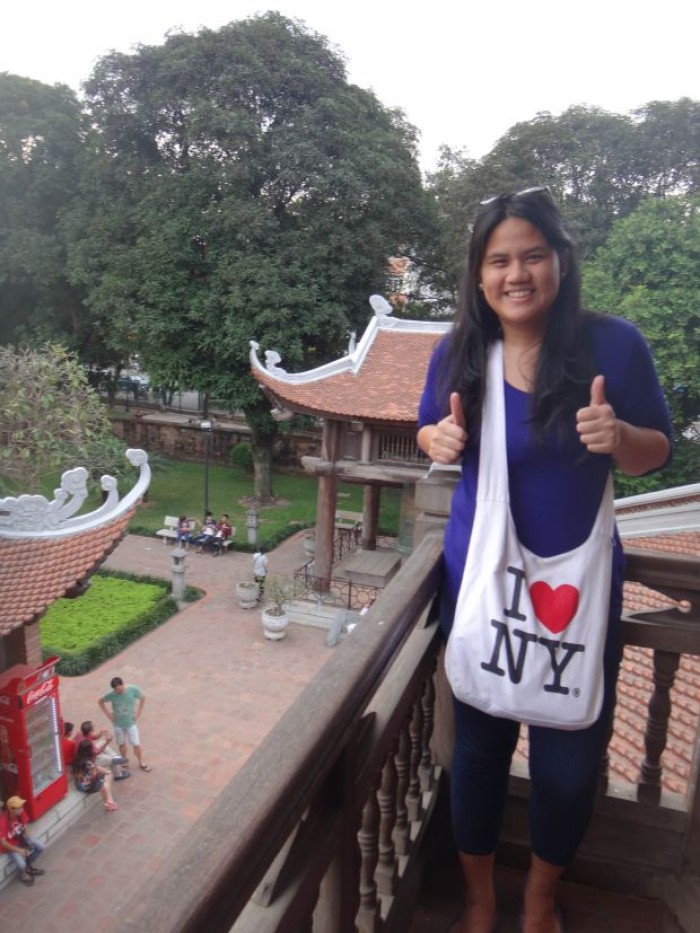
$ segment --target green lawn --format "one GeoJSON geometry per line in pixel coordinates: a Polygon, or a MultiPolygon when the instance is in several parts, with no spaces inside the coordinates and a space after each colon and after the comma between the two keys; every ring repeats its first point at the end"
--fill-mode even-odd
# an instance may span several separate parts
{"type": "MultiPolygon", "coordinates": [[[[162,527],[164,515],[187,515],[202,519],[204,504],[204,464],[165,460],[162,469],[157,469],[152,479],[147,502],[140,507],[131,524],[130,530],[141,533],[153,533],[162,527]]],[[[273,545],[297,528],[315,524],[317,483],[315,478],[306,474],[274,473],[273,490],[279,501],[260,510],[259,542],[267,546],[273,545]]],[[[217,517],[226,511],[237,530],[236,541],[240,547],[246,540],[245,514],[249,506],[253,491],[253,478],[238,467],[209,466],[209,507],[217,517]]],[[[382,490],[379,525],[382,531],[395,532],[399,522],[400,491],[382,490]]],[[[340,484],[338,508],[355,511],[362,511],[362,486],[340,484]]]]}

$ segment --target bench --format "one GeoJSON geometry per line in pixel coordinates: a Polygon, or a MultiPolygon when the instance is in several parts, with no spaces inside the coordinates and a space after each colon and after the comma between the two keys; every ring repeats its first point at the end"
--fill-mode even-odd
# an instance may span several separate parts
{"type": "Polygon", "coordinates": [[[162,539],[164,546],[168,540],[177,541],[177,530],[179,522],[179,518],[176,516],[170,516],[166,515],[164,519],[164,527],[157,531],[156,532],[156,536],[162,539]]]}
{"type": "MultiPolygon", "coordinates": [[[[177,530],[179,522],[179,518],[175,516],[171,516],[165,515],[163,525],[165,526],[156,532],[156,536],[162,539],[164,545],[170,540],[177,541],[177,530]]],[[[236,528],[232,526],[232,532],[230,537],[223,542],[222,550],[229,550],[233,545],[236,532],[236,528]]],[[[195,532],[197,528],[197,523],[192,519],[189,524],[190,526],[190,532],[195,532]]]]}
{"type": "Polygon", "coordinates": [[[226,539],[222,542],[221,551],[227,551],[233,547],[236,531],[236,527],[232,525],[231,535],[226,539]]]}
{"type": "Polygon", "coordinates": [[[354,532],[360,531],[363,517],[362,513],[344,510],[336,510],[334,519],[336,529],[354,532]]]}

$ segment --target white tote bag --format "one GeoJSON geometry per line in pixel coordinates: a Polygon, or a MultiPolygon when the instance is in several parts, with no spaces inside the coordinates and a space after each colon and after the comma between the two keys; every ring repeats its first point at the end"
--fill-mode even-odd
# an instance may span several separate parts
{"type": "Polygon", "coordinates": [[[490,350],[483,415],[477,497],[473,528],[453,624],[446,651],[446,672],[454,694],[460,700],[494,716],[531,724],[573,730],[593,725],[600,713],[603,697],[603,657],[608,623],[614,526],[612,480],[609,476],[590,538],[574,550],[547,558],[538,557],[519,543],[510,510],[506,446],[502,346],[499,340],[490,350]]]}

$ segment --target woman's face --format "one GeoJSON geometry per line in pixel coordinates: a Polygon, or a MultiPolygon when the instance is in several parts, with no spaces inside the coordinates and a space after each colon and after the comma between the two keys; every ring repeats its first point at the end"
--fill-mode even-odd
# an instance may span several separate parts
{"type": "Polygon", "coordinates": [[[518,217],[509,217],[496,226],[489,237],[480,270],[480,282],[485,300],[499,319],[505,336],[519,334],[531,337],[541,337],[545,332],[548,313],[559,291],[562,271],[558,254],[549,244],[542,233],[528,221],[518,217]]]}

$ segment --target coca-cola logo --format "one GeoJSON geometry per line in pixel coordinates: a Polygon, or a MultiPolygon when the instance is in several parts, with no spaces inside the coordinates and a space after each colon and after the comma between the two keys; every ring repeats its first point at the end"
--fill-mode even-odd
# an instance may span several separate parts
{"type": "Polygon", "coordinates": [[[50,694],[53,689],[53,680],[47,680],[42,684],[34,688],[27,693],[25,699],[25,705],[29,706],[50,694]]]}

